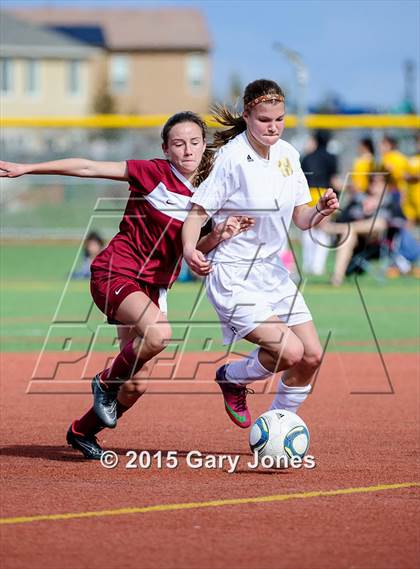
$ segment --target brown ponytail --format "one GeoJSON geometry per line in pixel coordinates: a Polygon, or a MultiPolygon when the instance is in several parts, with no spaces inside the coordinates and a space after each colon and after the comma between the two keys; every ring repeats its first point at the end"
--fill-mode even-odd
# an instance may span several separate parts
{"type": "MultiPolygon", "coordinates": [[[[215,151],[246,130],[247,126],[243,116],[237,113],[234,113],[222,105],[215,105],[212,109],[212,113],[216,121],[222,125],[230,128],[223,130],[219,130],[214,134],[213,143],[209,146],[215,151]]],[[[261,102],[270,102],[274,103],[285,100],[284,93],[277,83],[273,81],[264,79],[259,79],[247,85],[244,92],[243,101],[244,110],[250,112],[252,108],[261,102]]]]}
{"type": "Polygon", "coordinates": [[[222,125],[230,128],[223,130],[219,130],[215,132],[211,146],[212,149],[216,150],[246,130],[247,126],[245,121],[242,115],[233,112],[223,105],[216,105],[212,107],[212,113],[216,121],[222,125]]]}
{"type": "Polygon", "coordinates": [[[200,163],[198,168],[193,179],[192,184],[194,187],[198,187],[208,176],[213,166],[215,154],[214,150],[210,147],[206,147],[200,163]]]}

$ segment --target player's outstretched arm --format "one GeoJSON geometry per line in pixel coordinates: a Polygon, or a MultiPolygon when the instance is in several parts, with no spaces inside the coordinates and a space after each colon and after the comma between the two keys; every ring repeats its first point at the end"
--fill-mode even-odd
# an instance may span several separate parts
{"type": "Polygon", "coordinates": [[[22,164],[10,162],[0,161],[0,177],[6,177],[13,178],[29,174],[51,174],[69,176],[92,178],[104,178],[124,181],[128,180],[126,161],[116,162],[93,161],[81,158],[70,158],[59,160],[40,163],[26,164],[22,164]]]}
{"type": "Polygon", "coordinates": [[[293,221],[298,228],[302,230],[306,230],[317,225],[326,218],[336,211],[339,207],[339,202],[336,194],[333,189],[329,188],[314,207],[310,207],[304,204],[295,207],[293,214],[293,221]]]}

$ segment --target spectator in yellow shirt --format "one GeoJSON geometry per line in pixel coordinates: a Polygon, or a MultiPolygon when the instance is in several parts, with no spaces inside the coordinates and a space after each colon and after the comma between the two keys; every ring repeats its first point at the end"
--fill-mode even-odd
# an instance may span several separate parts
{"type": "Polygon", "coordinates": [[[352,168],[352,185],[355,191],[360,192],[367,192],[370,177],[375,170],[375,156],[373,142],[371,138],[362,138],[359,143],[358,150],[358,157],[354,160],[352,168]]]}
{"type": "Polygon", "coordinates": [[[406,181],[407,181],[407,197],[405,205],[405,215],[410,222],[420,223],[420,132],[416,136],[416,153],[408,159],[408,169],[406,181]]]}
{"type": "Polygon", "coordinates": [[[390,189],[396,189],[402,194],[406,189],[406,177],[408,166],[408,161],[406,156],[398,150],[396,138],[385,136],[382,140],[380,145],[381,151],[381,165],[384,170],[390,174],[390,177],[388,183],[390,189]]]}

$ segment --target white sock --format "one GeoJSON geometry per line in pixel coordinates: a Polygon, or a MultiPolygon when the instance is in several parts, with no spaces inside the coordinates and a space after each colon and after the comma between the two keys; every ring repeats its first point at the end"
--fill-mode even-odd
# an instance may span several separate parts
{"type": "Polygon", "coordinates": [[[245,385],[257,380],[262,380],[272,375],[273,372],[271,372],[264,367],[259,360],[258,355],[260,348],[257,348],[246,357],[227,365],[225,372],[226,379],[234,383],[245,385]]]}
{"type": "Polygon", "coordinates": [[[284,409],[296,413],[300,405],[304,402],[311,390],[311,385],[292,387],[285,385],[282,378],[280,378],[277,389],[277,392],[273,400],[270,410],[279,409],[284,409]]]}

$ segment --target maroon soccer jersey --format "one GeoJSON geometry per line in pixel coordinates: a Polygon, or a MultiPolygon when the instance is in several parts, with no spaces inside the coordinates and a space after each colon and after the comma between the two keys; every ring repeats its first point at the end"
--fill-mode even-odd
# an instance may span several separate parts
{"type": "Polygon", "coordinates": [[[151,160],[127,160],[130,195],[118,233],[104,250],[96,257],[91,266],[93,274],[104,270],[113,275],[123,275],[144,281],[153,285],[168,287],[175,281],[179,273],[182,250],[181,232],[183,223],[189,211],[189,202],[193,188],[189,181],[180,174],[168,161],[161,159],[151,160]]]}

